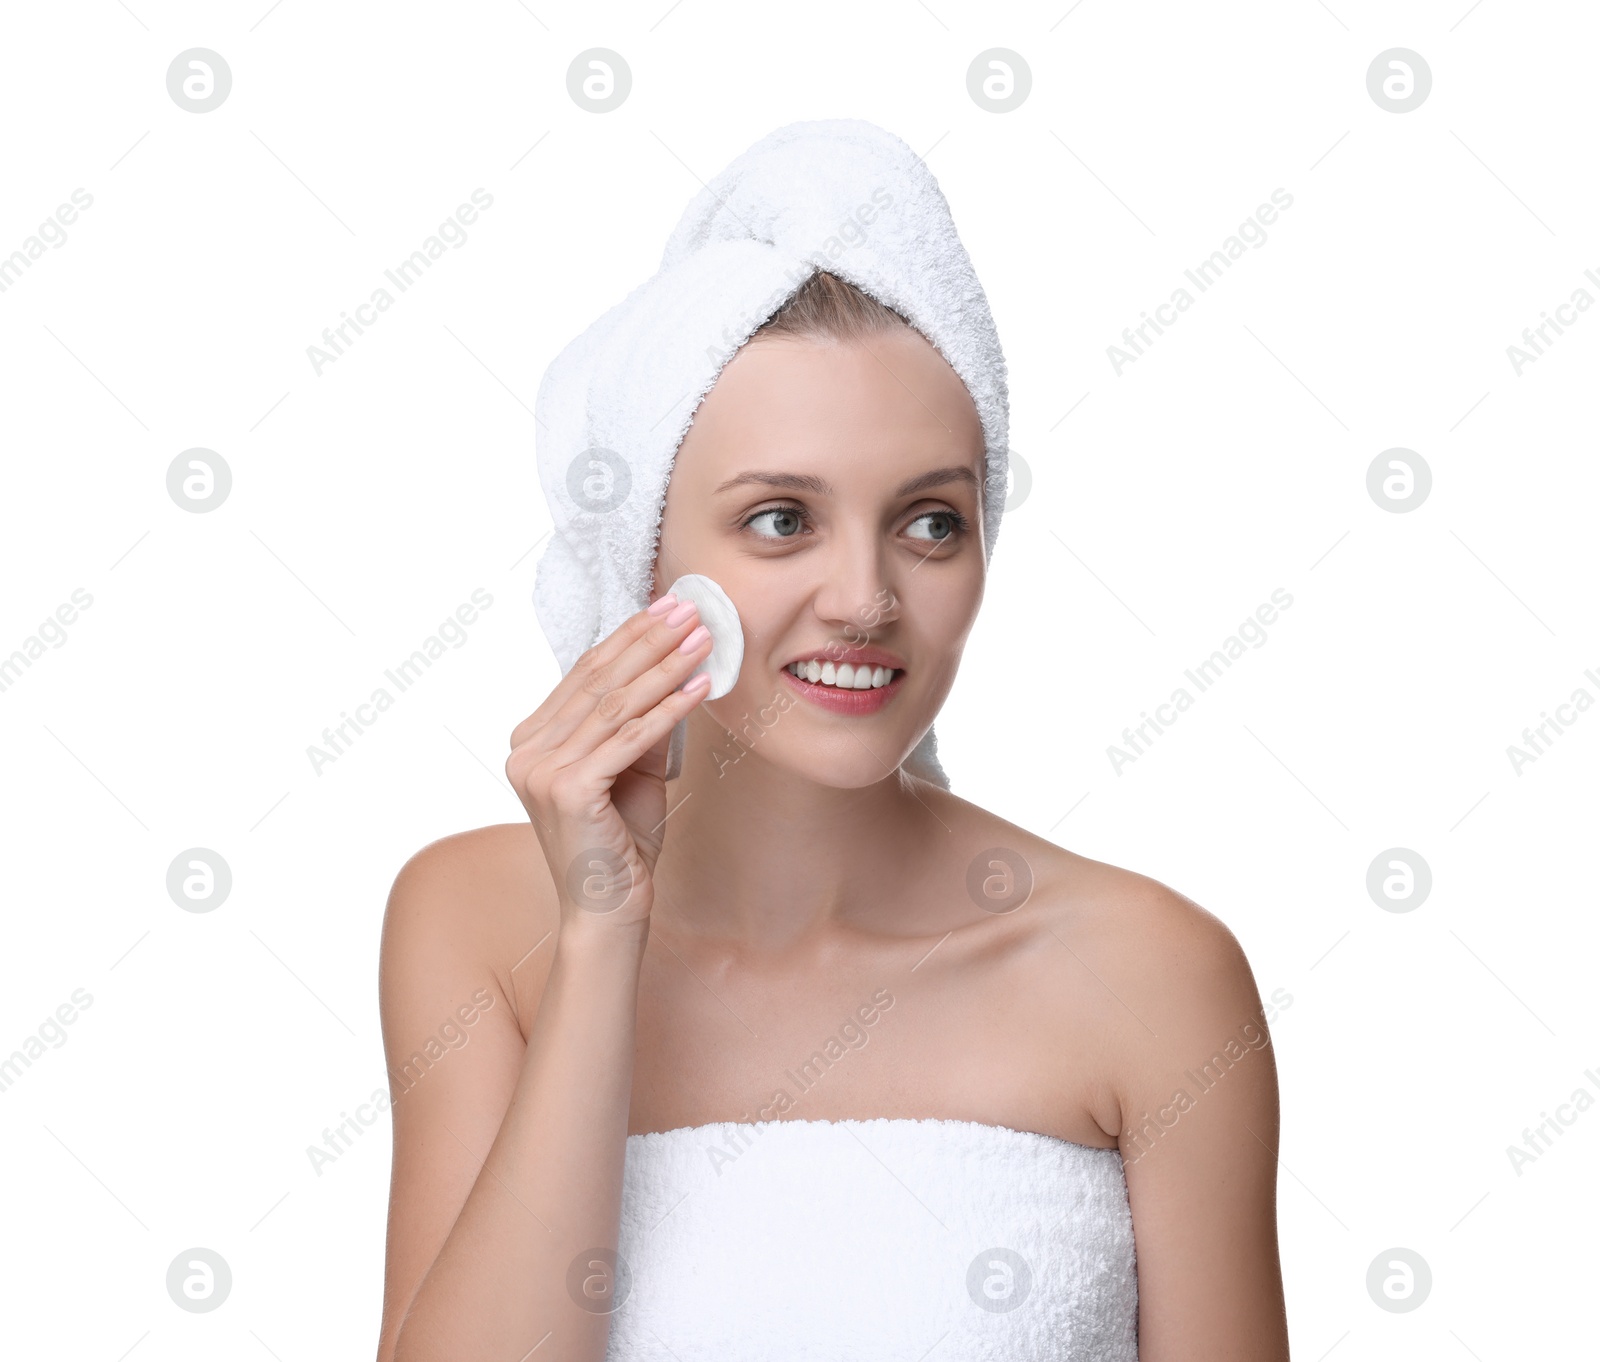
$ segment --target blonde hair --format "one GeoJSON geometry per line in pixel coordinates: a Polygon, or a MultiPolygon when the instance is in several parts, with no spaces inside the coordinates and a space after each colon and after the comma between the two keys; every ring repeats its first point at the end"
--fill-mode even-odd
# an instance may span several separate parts
{"type": "Polygon", "coordinates": [[[852,341],[903,328],[915,329],[905,317],[836,275],[818,270],[751,337],[830,338],[839,341],[852,341]]]}
{"type": "MultiPolygon", "coordinates": [[[[831,339],[840,343],[866,339],[903,329],[934,343],[905,317],[838,276],[819,269],[749,338],[753,341],[764,336],[794,339],[831,339]]],[[[979,481],[980,518],[989,500],[988,483],[979,481]]]]}

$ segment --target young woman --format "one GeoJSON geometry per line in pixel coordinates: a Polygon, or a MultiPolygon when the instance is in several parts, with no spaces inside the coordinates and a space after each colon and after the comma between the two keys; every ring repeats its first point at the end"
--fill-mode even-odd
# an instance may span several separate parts
{"type": "MultiPolygon", "coordinates": [[[[401,869],[386,910],[381,969],[383,1029],[391,1074],[426,1070],[394,1102],[395,1148],[380,1362],[485,1359],[1075,1358],[1109,1362],[1282,1362],[1289,1356],[1275,1226],[1277,1087],[1255,980],[1236,939],[1216,917],[1153,879],[1069,852],[960,798],[906,763],[947,696],[984,594],[984,438],[972,396],[939,351],[901,317],[820,271],[728,363],[696,411],[670,471],[650,606],[595,643],[512,735],[507,771],[529,818],[436,841],[401,869]],[[663,594],[685,572],[711,576],[739,607],[746,648],[736,687],[715,702],[690,678],[712,649],[694,609],[663,594]],[[470,1017],[458,1045],[423,1059],[442,1022],[470,1017]],[[681,773],[664,781],[670,732],[687,720],[681,773]]],[[[1048,688],[1021,677],[997,715],[1026,743],[1048,688]]]]}

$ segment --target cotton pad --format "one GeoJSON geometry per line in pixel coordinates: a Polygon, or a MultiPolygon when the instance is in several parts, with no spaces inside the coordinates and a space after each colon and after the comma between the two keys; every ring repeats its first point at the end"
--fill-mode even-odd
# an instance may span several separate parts
{"type": "Polygon", "coordinates": [[[700,574],[687,574],[674,581],[667,591],[681,602],[691,602],[697,607],[700,620],[711,634],[712,650],[685,682],[697,675],[706,674],[711,678],[711,686],[705,699],[718,699],[732,690],[737,680],[743,661],[744,645],[742,626],[736,607],[720,586],[712,579],[700,574]]]}
{"type": "MultiPolygon", "coordinates": [[[[711,686],[704,699],[710,700],[722,697],[734,688],[743,663],[744,647],[742,624],[733,602],[714,580],[701,574],[687,574],[675,580],[667,590],[681,602],[690,601],[697,607],[699,618],[711,635],[712,651],[685,681],[703,673],[711,678],[711,686]]],[[[666,779],[674,779],[679,775],[687,729],[687,719],[674,726],[669,745],[666,779]]]]}

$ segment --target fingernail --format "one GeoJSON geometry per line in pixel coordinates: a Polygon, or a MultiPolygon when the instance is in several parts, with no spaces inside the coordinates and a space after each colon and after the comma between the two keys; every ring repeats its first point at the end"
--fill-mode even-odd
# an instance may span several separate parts
{"type": "Polygon", "coordinates": [[[648,614],[658,617],[670,610],[677,601],[676,596],[669,592],[650,605],[647,610],[648,614]]]}
{"type": "Polygon", "coordinates": [[[673,627],[677,627],[691,618],[695,612],[696,607],[693,601],[685,601],[681,603],[666,616],[666,624],[673,627]]]}
{"type": "Polygon", "coordinates": [[[678,650],[684,653],[692,652],[711,636],[706,626],[702,624],[689,634],[680,644],[678,650]]]}

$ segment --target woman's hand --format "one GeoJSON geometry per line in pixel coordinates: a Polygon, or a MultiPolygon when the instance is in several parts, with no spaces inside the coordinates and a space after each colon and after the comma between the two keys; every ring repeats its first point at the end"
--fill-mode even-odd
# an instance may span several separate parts
{"type": "Polygon", "coordinates": [[[706,696],[711,680],[703,674],[682,690],[677,689],[710,652],[711,640],[693,605],[668,596],[631,617],[582,656],[539,707],[513,730],[506,773],[534,824],[560,899],[562,930],[600,925],[645,926],[653,903],[652,874],[662,846],[666,818],[665,765],[671,730],[706,696]]]}

